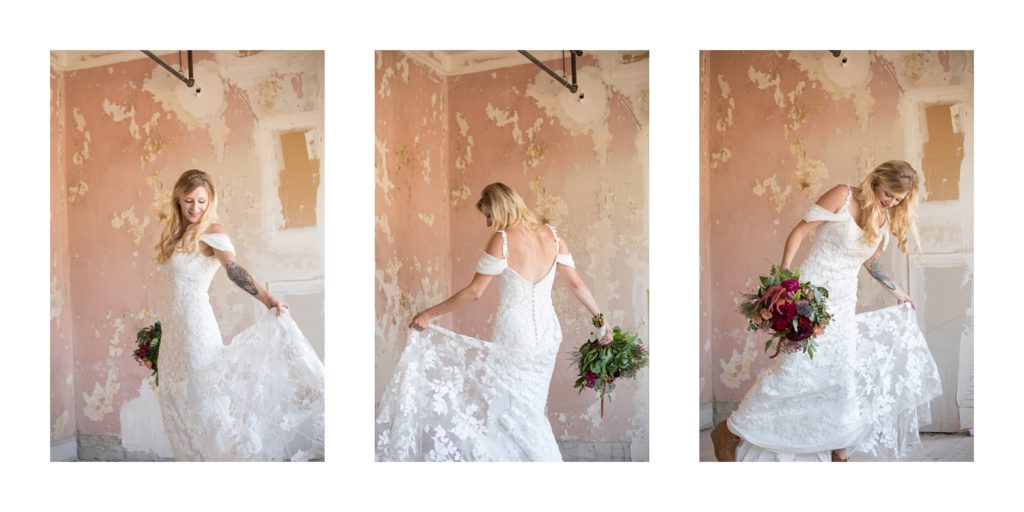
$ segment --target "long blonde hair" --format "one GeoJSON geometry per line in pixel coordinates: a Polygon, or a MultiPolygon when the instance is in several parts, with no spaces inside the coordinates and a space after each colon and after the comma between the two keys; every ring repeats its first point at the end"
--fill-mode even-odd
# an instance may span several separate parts
{"type": "Polygon", "coordinates": [[[897,240],[899,249],[905,253],[907,252],[907,232],[914,229],[920,180],[917,173],[909,163],[901,160],[890,160],[879,165],[861,181],[860,190],[857,197],[862,209],[861,222],[863,226],[865,243],[872,246],[880,235],[878,224],[884,214],[884,210],[879,203],[875,191],[876,187],[882,185],[896,192],[907,192],[906,197],[897,204],[889,209],[889,225],[886,226],[897,240]]]}
{"type": "Polygon", "coordinates": [[[489,208],[492,220],[491,229],[495,232],[513,227],[520,226],[532,231],[547,221],[530,210],[520,196],[510,187],[498,181],[485,187],[481,193],[481,197],[476,204],[476,208],[482,211],[485,206],[489,208]]]}
{"type": "Polygon", "coordinates": [[[206,231],[208,227],[216,221],[217,213],[217,198],[215,188],[211,177],[201,170],[191,169],[182,173],[175,184],[168,204],[170,211],[160,214],[164,222],[164,227],[159,242],[155,247],[157,254],[156,259],[158,263],[164,263],[177,251],[191,253],[197,250],[199,236],[206,231]],[[180,198],[192,192],[200,186],[205,187],[209,195],[208,205],[198,223],[190,224],[184,220],[179,203],[180,198]]]}

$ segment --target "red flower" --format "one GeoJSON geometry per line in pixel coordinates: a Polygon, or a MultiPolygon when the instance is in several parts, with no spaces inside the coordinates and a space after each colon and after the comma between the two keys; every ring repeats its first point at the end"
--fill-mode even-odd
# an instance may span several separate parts
{"type": "Polygon", "coordinates": [[[790,293],[795,293],[799,288],[799,281],[796,279],[790,279],[782,282],[782,286],[790,293]]]}

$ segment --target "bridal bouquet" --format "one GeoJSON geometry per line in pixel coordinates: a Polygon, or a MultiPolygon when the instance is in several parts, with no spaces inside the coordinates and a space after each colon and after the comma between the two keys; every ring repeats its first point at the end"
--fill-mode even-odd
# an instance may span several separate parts
{"type": "Polygon", "coordinates": [[[752,331],[763,330],[771,333],[771,337],[766,341],[765,348],[766,353],[774,344],[775,352],[770,358],[774,358],[781,352],[789,353],[803,351],[812,359],[817,346],[815,338],[823,333],[832,318],[826,309],[828,290],[799,279],[799,270],[781,269],[773,265],[769,276],[760,276],[760,286],[754,292],[742,294],[745,300],[739,305],[739,312],[748,319],[748,330],[752,331]]]}
{"type": "Polygon", "coordinates": [[[573,387],[582,393],[584,388],[595,389],[601,396],[601,417],[603,417],[605,396],[610,394],[614,388],[616,379],[623,378],[634,378],[637,372],[649,364],[648,351],[636,333],[624,331],[617,326],[613,328],[613,339],[608,345],[601,345],[595,340],[586,342],[570,355],[572,362],[578,369],[578,377],[573,387]]]}
{"type": "Polygon", "coordinates": [[[140,364],[153,371],[151,375],[156,375],[156,385],[159,386],[159,380],[157,362],[161,337],[161,325],[158,320],[155,324],[144,328],[138,332],[136,341],[137,347],[133,354],[134,357],[140,364]]]}

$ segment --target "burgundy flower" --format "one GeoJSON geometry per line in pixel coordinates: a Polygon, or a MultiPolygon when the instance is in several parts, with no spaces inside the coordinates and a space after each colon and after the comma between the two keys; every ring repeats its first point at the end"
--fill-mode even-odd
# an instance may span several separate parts
{"type": "Polygon", "coordinates": [[[795,279],[790,279],[782,282],[782,286],[790,293],[795,293],[799,288],[799,281],[795,279]]]}
{"type": "Polygon", "coordinates": [[[596,383],[596,374],[589,371],[587,371],[584,376],[586,380],[588,388],[594,388],[596,383]]]}
{"type": "Polygon", "coordinates": [[[787,321],[784,315],[777,312],[773,317],[773,326],[776,331],[785,331],[788,327],[791,322],[787,321]]]}

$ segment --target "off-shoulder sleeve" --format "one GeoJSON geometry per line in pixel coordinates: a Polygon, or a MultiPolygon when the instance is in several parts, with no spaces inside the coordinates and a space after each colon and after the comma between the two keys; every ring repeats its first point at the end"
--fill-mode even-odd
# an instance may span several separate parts
{"type": "Polygon", "coordinates": [[[575,268],[575,264],[571,253],[558,253],[556,259],[557,263],[570,267],[575,268]]]}
{"type": "Polygon", "coordinates": [[[485,275],[497,275],[503,272],[508,265],[506,259],[497,258],[485,252],[480,259],[476,268],[476,272],[485,275]]]}
{"type": "Polygon", "coordinates": [[[832,212],[825,208],[817,204],[813,204],[803,218],[803,220],[807,222],[824,221],[843,221],[843,215],[848,215],[842,208],[839,213],[832,212]]]}
{"type": "Polygon", "coordinates": [[[218,233],[209,233],[202,236],[202,241],[214,249],[235,253],[235,249],[230,239],[226,234],[218,233]]]}

